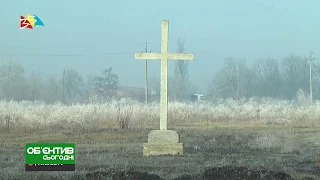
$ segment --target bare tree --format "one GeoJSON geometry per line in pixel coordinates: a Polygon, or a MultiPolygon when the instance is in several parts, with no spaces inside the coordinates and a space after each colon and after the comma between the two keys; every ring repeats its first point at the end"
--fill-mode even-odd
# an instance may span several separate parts
{"type": "MultiPolygon", "coordinates": [[[[188,61],[182,60],[179,60],[175,61],[175,66],[174,70],[175,74],[174,82],[175,86],[173,87],[171,87],[174,92],[174,97],[179,100],[185,100],[188,96],[188,92],[190,84],[189,83],[188,65],[188,61]]],[[[177,47],[178,53],[184,53],[185,51],[185,41],[179,38],[177,42],[177,47]]]]}
{"type": "Polygon", "coordinates": [[[245,65],[245,61],[238,61],[231,58],[227,58],[226,61],[227,66],[226,67],[225,71],[228,83],[228,89],[232,92],[232,96],[235,98],[240,98],[243,94],[243,89],[242,82],[244,71],[245,65]]]}
{"type": "Polygon", "coordinates": [[[296,93],[299,89],[301,89],[305,91],[308,91],[309,87],[309,67],[308,62],[303,59],[303,58],[291,55],[285,58],[282,64],[284,80],[284,87],[283,91],[285,95],[285,97],[290,98],[291,98],[295,97],[296,93]]]}
{"type": "Polygon", "coordinates": [[[46,84],[45,97],[45,101],[49,103],[53,103],[59,100],[62,88],[60,84],[53,75],[52,77],[47,78],[46,84]]]}
{"type": "Polygon", "coordinates": [[[4,64],[2,61],[2,65],[0,67],[0,89],[2,98],[9,99],[14,99],[18,100],[27,99],[28,95],[28,85],[26,81],[23,76],[24,72],[24,70],[21,66],[16,64],[12,64],[10,60],[10,64],[4,64]]]}
{"type": "Polygon", "coordinates": [[[43,91],[42,91],[44,87],[43,86],[42,80],[40,76],[37,74],[33,72],[32,73],[32,74],[29,81],[31,87],[30,91],[31,89],[31,95],[30,99],[33,101],[38,100],[40,100],[41,96],[42,94],[43,96],[43,91]]]}
{"type": "Polygon", "coordinates": [[[24,72],[22,68],[21,69],[20,71],[14,72],[16,69],[12,67],[12,65],[11,60],[9,65],[4,64],[3,60],[2,63],[0,70],[1,68],[0,72],[1,70],[0,80],[8,79],[9,78],[17,74],[17,73],[21,73],[24,72]]]}
{"type": "Polygon", "coordinates": [[[89,85],[90,89],[99,89],[103,91],[98,91],[99,94],[96,94],[104,101],[108,101],[112,99],[113,98],[117,98],[117,91],[119,83],[119,80],[118,75],[112,72],[112,67],[109,68],[104,70],[103,69],[102,76],[96,76],[90,79],[89,85]]]}
{"type": "Polygon", "coordinates": [[[64,79],[65,85],[65,89],[63,93],[65,93],[67,102],[83,102],[85,101],[84,96],[85,98],[85,93],[84,82],[82,77],[76,70],[72,69],[69,69],[65,70],[65,75],[64,79]]]}
{"type": "Polygon", "coordinates": [[[209,86],[209,94],[212,96],[218,96],[226,98],[227,97],[232,97],[236,99],[243,97],[249,96],[251,94],[253,83],[253,78],[251,70],[247,67],[245,61],[236,60],[232,58],[228,58],[226,59],[225,60],[225,66],[217,73],[212,82],[209,86]]]}
{"type": "Polygon", "coordinates": [[[268,60],[259,60],[254,66],[254,71],[257,77],[256,88],[255,94],[259,96],[262,96],[277,97],[280,95],[282,86],[282,79],[279,67],[279,63],[275,60],[271,59],[266,59],[268,60]]]}

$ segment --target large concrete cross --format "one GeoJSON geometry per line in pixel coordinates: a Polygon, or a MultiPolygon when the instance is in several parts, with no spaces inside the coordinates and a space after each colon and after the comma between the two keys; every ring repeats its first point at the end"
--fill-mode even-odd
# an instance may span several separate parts
{"type": "Polygon", "coordinates": [[[160,130],[167,130],[167,126],[168,104],[168,88],[167,90],[168,84],[168,61],[169,59],[178,60],[194,60],[194,54],[186,53],[168,53],[168,22],[167,20],[163,20],[161,26],[161,52],[159,53],[135,53],[135,59],[141,59],[145,60],[146,59],[151,60],[160,59],[161,63],[161,82],[160,103],[160,130]]]}

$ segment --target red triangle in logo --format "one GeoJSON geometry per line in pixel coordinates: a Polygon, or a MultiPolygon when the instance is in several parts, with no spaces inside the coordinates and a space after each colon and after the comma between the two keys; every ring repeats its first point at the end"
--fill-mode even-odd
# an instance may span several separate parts
{"type": "Polygon", "coordinates": [[[26,20],[24,16],[20,16],[20,28],[28,28],[33,29],[32,26],[28,20],[27,19],[26,20]]]}

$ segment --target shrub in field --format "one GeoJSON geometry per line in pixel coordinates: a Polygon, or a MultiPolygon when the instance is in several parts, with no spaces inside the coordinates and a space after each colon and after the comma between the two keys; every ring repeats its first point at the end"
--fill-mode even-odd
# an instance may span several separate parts
{"type": "Polygon", "coordinates": [[[297,143],[297,141],[296,136],[295,136],[293,131],[281,131],[277,132],[272,132],[274,133],[266,132],[260,132],[257,138],[250,142],[249,146],[254,149],[267,150],[274,150],[278,152],[285,153],[297,152],[301,149],[297,143]]]}
{"type": "Polygon", "coordinates": [[[129,125],[129,121],[131,120],[132,116],[132,111],[133,109],[132,102],[126,102],[126,99],[121,99],[120,102],[117,103],[117,118],[119,125],[120,128],[123,129],[127,129],[129,125]]]}
{"type": "Polygon", "coordinates": [[[299,105],[304,106],[308,105],[309,103],[310,105],[310,100],[306,92],[301,89],[300,88],[297,92],[296,99],[299,104],[299,105]]]}

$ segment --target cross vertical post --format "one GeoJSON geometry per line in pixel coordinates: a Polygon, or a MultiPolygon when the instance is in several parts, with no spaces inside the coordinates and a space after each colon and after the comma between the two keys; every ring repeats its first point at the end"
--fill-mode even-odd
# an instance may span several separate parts
{"type": "Polygon", "coordinates": [[[135,59],[146,59],[151,60],[160,59],[161,65],[161,74],[160,72],[161,77],[160,84],[161,84],[160,99],[160,130],[167,130],[167,126],[168,106],[168,59],[179,60],[194,60],[194,54],[188,53],[168,53],[168,40],[169,24],[167,20],[163,20],[161,24],[161,52],[159,53],[135,53],[135,59]]]}
{"type": "MultiPolygon", "coordinates": [[[[167,125],[168,105],[168,75],[168,60],[166,57],[162,57],[161,60],[161,79],[160,104],[160,130],[167,130],[167,125]]],[[[167,54],[168,52],[168,21],[162,21],[161,30],[161,53],[163,54],[167,54]]]]}

